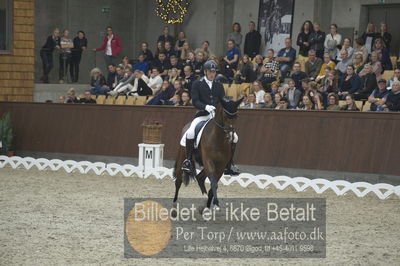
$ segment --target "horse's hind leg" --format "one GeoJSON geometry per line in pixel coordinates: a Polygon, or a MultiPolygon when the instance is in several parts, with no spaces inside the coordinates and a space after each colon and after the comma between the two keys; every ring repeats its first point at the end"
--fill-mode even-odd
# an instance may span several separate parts
{"type": "Polygon", "coordinates": [[[201,190],[202,194],[207,194],[207,191],[205,185],[205,180],[207,177],[207,175],[204,169],[196,176],[196,177],[198,184],[201,190]]]}

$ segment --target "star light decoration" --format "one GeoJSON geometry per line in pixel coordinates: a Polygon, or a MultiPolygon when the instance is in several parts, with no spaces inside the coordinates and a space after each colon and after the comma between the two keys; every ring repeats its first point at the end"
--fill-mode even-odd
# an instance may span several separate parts
{"type": "Polygon", "coordinates": [[[157,6],[155,10],[157,16],[164,20],[165,21],[170,24],[178,23],[182,23],[185,16],[186,16],[188,7],[189,5],[189,0],[156,0],[156,4],[157,6]]]}

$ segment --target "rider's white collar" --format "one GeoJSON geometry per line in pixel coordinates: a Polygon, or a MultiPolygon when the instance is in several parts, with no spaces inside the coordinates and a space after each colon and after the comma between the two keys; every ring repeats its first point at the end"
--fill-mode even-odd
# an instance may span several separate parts
{"type": "Polygon", "coordinates": [[[211,89],[212,89],[212,85],[213,81],[208,80],[206,76],[205,75],[204,79],[209,87],[211,89]]]}

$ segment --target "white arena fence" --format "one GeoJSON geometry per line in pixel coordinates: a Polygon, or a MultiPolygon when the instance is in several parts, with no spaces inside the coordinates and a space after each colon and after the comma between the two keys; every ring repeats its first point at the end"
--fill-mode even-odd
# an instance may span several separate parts
{"type": "MultiPolygon", "coordinates": [[[[330,189],[335,192],[338,196],[344,195],[351,191],[358,197],[363,197],[372,192],[380,199],[386,199],[392,195],[396,195],[400,198],[400,186],[395,186],[383,183],[376,184],[372,184],[365,182],[359,182],[351,183],[343,180],[331,181],[323,179],[310,179],[302,177],[297,177],[293,178],[285,176],[254,175],[246,173],[243,173],[238,176],[223,176],[220,180],[223,185],[230,185],[236,182],[244,188],[254,183],[261,189],[265,189],[272,185],[279,190],[283,190],[291,186],[298,192],[302,192],[308,189],[313,189],[317,194],[321,194],[330,189]]],[[[24,168],[28,170],[34,167],[40,171],[47,170],[57,171],[62,170],[68,173],[77,172],[83,174],[87,174],[91,172],[97,175],[107,174],[113,176],[120,174],[126,177],[136,176],[142,178],[154,177],[158,179],[168,178],[173,179],[172,175],[173,169],[161,167],[145,172],[139,167],[127,164],[121,165],[114,163],[107,164],[100,162],[93,163],[86,161],[77,162],[72,160],[68,160],[64,161],[56,159],[49,160],[42,158],[37,159],[29,157],[24,158],[16,156],[12,157],[0,156],[0,169],[10,165],[13,169],[24,168]]]]}

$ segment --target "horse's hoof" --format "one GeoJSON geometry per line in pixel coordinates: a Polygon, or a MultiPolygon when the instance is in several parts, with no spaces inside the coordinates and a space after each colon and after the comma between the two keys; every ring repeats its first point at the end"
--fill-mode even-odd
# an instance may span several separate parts
{"type": "Polygon", "coordinates": [[[219,211],[220,209],[221,208],[217,205],[214,205],[213,208],[214,210],[219,211]]]}

